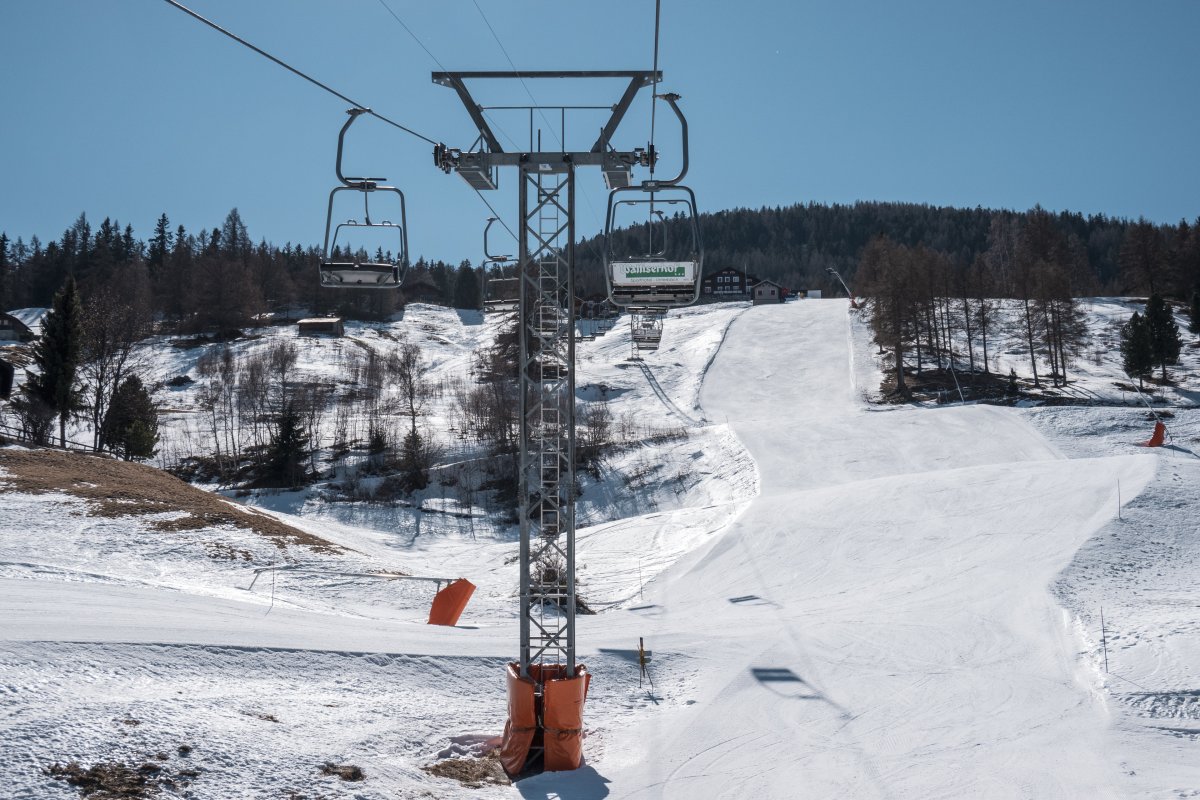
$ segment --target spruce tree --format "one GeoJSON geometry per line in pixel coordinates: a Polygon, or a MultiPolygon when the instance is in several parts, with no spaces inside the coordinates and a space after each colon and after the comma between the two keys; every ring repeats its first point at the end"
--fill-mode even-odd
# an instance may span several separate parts
{"type": "Polygon", "coordinates": [[[1160,295],[1155,294],[1150,297],[1145,316],[1150,338],[1153,363],[1161,367],[1163,383],[1167,381],[1167,364],[1177,364],[1182,345],[1177,323],[1171,310],[1160,295]]]}
{"type": "Polygon", "coordinates": [[[1192,295],[1189,316],[1189,331],[1195,334],[1200,334],[1200,291],[1194,291],[1192,295]]]}
{"type": "Polygon", "coordinates": [[[68,276],[63,286],[54,298],[52,308],[43,321],[42,334],[33,347],[33,360],[39,370],[38,374],[30,373],[25,386],[25,391],[31,401],[41,404],[56,416],[59,422],[60,446],[65,446],[65,427],[67,419],[81,408],[81,396],[76,382],[81,352],[81,321],[82,315],[79,296],[74,277],[68,276]]]}
{"type": "Polygon", "coordinates": [[[10,269],[9,262],[9,239],[5,233],[0,232],[0,311],[10,307],[9,296],[9,273],[10,269]]]}
{"type": "Polygon", "coordinates": [[[154,454],[158,439],[158,412],[152,398],[142,382],[135,374],[123,380],[114,395],[103,422],[101,433],[101,445],[128,461],[138,458],[148,458],[154,454]]]}
{"type": "Polygon", "coordinates": [[[1122,326],[1120,350],[1122,356],[1124,372],[1131,377],[1137,376],[1141,389],[1143,377],[1153,369],[1154,359],[1149,327],[1145,319],[1135,311],[1131,318],[1122,326]]]}
{"type": "Polygon", "coordinates": [[[279,416],[277,430],[270,443],[268,463],[268,478],[280,485],[296,488],[302,484],[306,476],[305,462],[308,455],[307,433],[304,429],[300,414],[289,401],[279,416]]]}
{"type": "Polygon", "coordinates": [[[456,269],[454,299],[454,306],[459,309],[477,309],[481,307],[480,284],[479,276],[467,260],[456,269]]]}

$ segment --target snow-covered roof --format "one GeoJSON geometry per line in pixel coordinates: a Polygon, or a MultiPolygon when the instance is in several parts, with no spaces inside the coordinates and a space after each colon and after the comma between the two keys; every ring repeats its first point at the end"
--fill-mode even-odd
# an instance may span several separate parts
{"type": "Polygon", "coordinates": [[[27,327],[35,335],[40,335],[42,323],[45,317],[50,312],[49,308],[36,308],[30,308],[18,309],[5,312],[10,316],[17,320],[27,327]]]}
{"type": "Polygon", "coordinates": [[[298,324],[329,324],[341,322],[343,318],[337,317],[318,317],[314,318],[307,318],[298,320],[298,324]]]}

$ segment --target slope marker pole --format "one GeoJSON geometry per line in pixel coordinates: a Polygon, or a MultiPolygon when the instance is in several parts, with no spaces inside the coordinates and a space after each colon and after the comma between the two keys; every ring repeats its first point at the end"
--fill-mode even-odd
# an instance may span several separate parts
{"type": "Polygon", "coordinates": [[[1102,645],[1104,656],[1104,664],[1105,672],[1108,673],[1108,664],[1106,642],[1106,631],[1103,610],[1100,606],[1100,613],[1102,625],[1102,645]]]}

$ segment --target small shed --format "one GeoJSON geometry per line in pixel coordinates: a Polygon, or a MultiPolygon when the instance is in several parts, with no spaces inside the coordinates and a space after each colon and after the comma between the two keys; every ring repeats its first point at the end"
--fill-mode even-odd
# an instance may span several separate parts
{"type": "Polygon", "coordinates": [[[339,317],[322,317],[320,318],[306,318],[298,321],[298,331],[300,335],[327,335],[337,337],[344,337],[344,328],[343,319],[339,317]]]}
{"type": "Polygon", "coordinates": [[[785,300],[786,292],[782,286],[769,280],[764,280],[754,285],[752,292],[752,300],[754,305],[777,303],[781,303],[785,300]]]}
{"type": "Polygon", "coordinates": [[[0,312],[0,341],[29,341],[40,336],[43,320],[50,310],[46,308],[28,308],[4,312],[0,312]]]}

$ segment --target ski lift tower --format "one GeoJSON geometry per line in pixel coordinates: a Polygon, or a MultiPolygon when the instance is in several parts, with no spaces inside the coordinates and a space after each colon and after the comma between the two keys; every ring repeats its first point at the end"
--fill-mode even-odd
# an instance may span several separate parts
{"type": "Polygon", "coordinates": [[[544,770],[577,769],[581,762],[582,709],[589,676],[576,658],[575,511],[575,351],[574,265],[576,169],[599,166],[609,189],[631,186],[633,166],[651,166],[656,156],[651,150],[616,151],[609,142],[640,89],[662,80],[660,71],[563,71],[497,72],[433,72],[432,82],[455,90],[479,132],[473,146],[464,151],[439,144],[434,148],[435,165],[446,173],[457,172],[475,191],[496,190],[499,167],[516,167],[518,174],[519,215],[518,254],[520,344],[519,379],[520,657],[508,670],[508,713],[500,761],[511,775],[535,765],[540,755],[544,770]],[[616,79],[628,82],[616,105],[599,107],[611,113],[588,151],[568,151],[561,130],[558,134],[559,151],[542,151],[540,131],[534,144],[533,112],[558,111],[565,127],[566,112],[596,106],[505,106],[506,110],[528,109],[531,128],[529,152],[505,151],[468,87],[468,82],[552,80],[616,79]]]}

